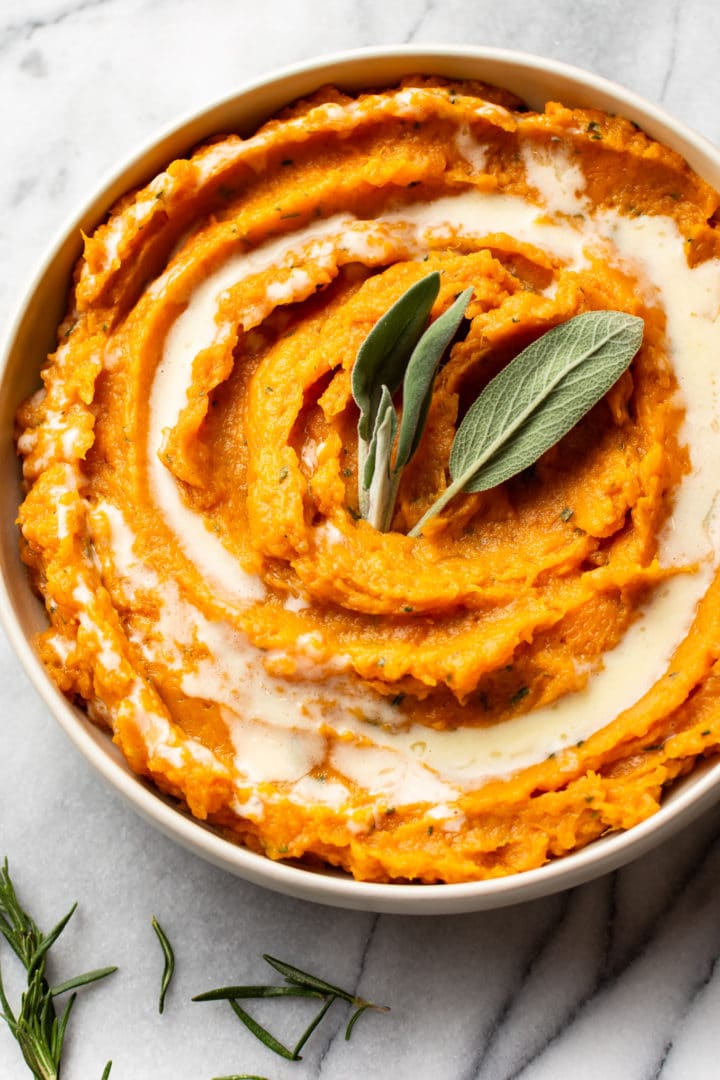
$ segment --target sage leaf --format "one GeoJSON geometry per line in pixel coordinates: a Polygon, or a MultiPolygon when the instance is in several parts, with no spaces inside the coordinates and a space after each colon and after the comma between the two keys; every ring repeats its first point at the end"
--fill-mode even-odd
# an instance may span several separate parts
{"type": "Polygon", "coordinates": [[[466,289],[446,312],[427,327],[429,315],[440,288],[440,273],[434,271],[410,287],[380,319],[361,346],[353,368],[351,381],[353,397],[359,409],[358,432],[358,498],[360,515],[378,530],[387,531],[391,523],[402,471],[419,445],[427,418],[435,375],[442,356],[460,324],[472,294],[472,288],[466,289]],[[391,397],[403,382],[403,409],[398,432],[398,421],[391,397]]]}
{"type": "Polygon", "coordinates": [[[364,481],[368,481],[366,518],[371,525],[381,531],[387,531],[393,514],[399,478],[399,474],[393,474],[391,467],[391,456],[397,430],[397,416],[388,388],[383,386],[381,399],[366,465],[364,481]]]}
{"type": "Polygon", "coordinates": [[[408,363],[403,382],[403,405],[394,468],[396,472],[404,468],[418,447],[425,425],[432,394],[434,379],[441,358],[460,325],[473,292],[472,288],[467,288],[443,314],[430,325],[417,344],[408,363]]]}
{"type": "Polygon", "coordinates": [[[380,402],[382,386],[386,386],[392,396],[400,387],[408,360],[424,330],[433,304],[439,292],[440,274],[436,270],[411,286],[377,322],[361,346],[352,370],[352,395],[360,411],[358,427],[359,437],[366,442],[370,440],[380,402]]]}
{"type": "Polygon", "coordinates": [[[449,466],[452,483],[408,534],[416,537],[426,522],[440,512],[455,495],[462,491],[479,492],[498,485],[534,463],[547,450],[561,439],[607,392],[627,368],[640,347],[644,328],[643,319],[616,311],[597,311],[581,314],[550,330],[525,349],[492,380],[468,411],[456,434],[451,452],[449,466]]]}
{"type": "Polygon", "coordinates": [[[394,409],[388,388],[384,385],[381,390],[381,400],[375,418],[373,430],[369,444],[361,481],[364,488],[369,489],[371,485],[376,465],[377,455],[377,447],[379,430],[386,419],[390,409],[394,409]]]}
{"type": "Polygon", "coordinates": [[[370,479],[365,482],[371,440],[378,427],[378,415],[382,399],[382,388],[386,387],[391,397],[399,388],[410,357],[425,328],[433,304],[439,292],[440,274],[436,271],[423,278],[408,289],[377,322],[361,346],[352,369],[351,384],[353,397],[359,409],[358,432],[358,498],[360,512],[363,518],[368,519],[370,504],[370,479]]]}

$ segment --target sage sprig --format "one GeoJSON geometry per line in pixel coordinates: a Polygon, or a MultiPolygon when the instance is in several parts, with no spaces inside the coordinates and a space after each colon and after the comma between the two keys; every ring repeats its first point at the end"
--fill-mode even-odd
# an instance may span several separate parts
{"type": "MultiPolygon", "coordinates": [[[[0,932],[26,970],[27,984],[17,1012],[13,1010],[6,995],[0,973],[0,1013],[18,1043],[24,1059],[35,1080],[58,1080],[65,1034],[78,988],[96,981],[116,971],[116,967],[109,967],[87,972],[54,986],[49,985],[46,975],[47,954],[65,928],[75,910],[76,904],[47,935],[42,934],[35,922],[20,904],[5,859],[0,874],[0,932]],[[73,990],[60,1017],[56,1013],[54,998],[73,990]]],[[[109,1077],[112,1062],[107,1062],[102,1078],[109,1077]]]]}
{"type": "Polygon", "coordinates": [[[360,347],[352,372],[352,393],[359,410],[358,433],[358,499],[361,516],[381,532],[390,527],[402,472],[417,448],[425,425],[436,371],[445,350],[457,331],[473,290],[467,288],[447,311],[427,327],[427,320],[440,288],[440,275],[436,270],[412,285],[380,319],[360,347]],[[392,400],[402,383],[403,390],[402,414],[399,420],[392,400]]]}
{"type": "Polygon", "coordinates": [[[345,1039],[349,1040],[357,1020],[366,1010],[389,1011],[389,1007],[375,1004],[358,997],[352,993],[267,954],[262,958],[285,978],[285,985],[236,985],[217,988],[196,996],[192,1000],[197,1002],[221,1000],[227,1000],[234,1012],[251,1033],[273,1052],[289,1060],[301,1060],[300,1052],[335,1001],[342,1000],[353,1006],[354,1011],[346,1026],[345,1039]],[[250,999],[285,998],[287,997],[302,997],[323,1000],[323,1005],[293,1047],[286,1046],[242,1008],[238,1001],[250,999]]]}
{"type": "Polygon", "coordinates": [[[413,537],[461,491],[480,492],[496,486],[535,463],[543,453],[560,440],[604,396],[630,364],[642,343],[644,320],[618,311],[596,311],[581,314],[550,330],[525,349],[491,381],[469,409],[456,434],[450,456],[449,469],[452,482],[408,534],[413,537]]]}

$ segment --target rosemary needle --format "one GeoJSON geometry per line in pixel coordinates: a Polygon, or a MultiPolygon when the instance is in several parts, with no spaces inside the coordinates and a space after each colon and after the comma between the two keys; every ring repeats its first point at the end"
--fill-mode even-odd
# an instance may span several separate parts
{"type": "Polygon", "coordinates": [[[160,943],[164,958],[165,963],[161,981],[159,1001],[159,1013],[163,1013],[166,994],[174,973],[174,953],[169,941],[165,933],[154,915],[152,918],[152,926],[160,943]]]}

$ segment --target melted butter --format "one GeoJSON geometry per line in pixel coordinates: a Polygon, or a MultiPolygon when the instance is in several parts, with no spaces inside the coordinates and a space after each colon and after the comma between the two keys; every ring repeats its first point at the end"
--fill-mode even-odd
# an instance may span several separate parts
{"type": "MultiPolygon", "coordinates": [[[[220,297],[240,279],[274,265],[282,264],[297,247],[298,240],[285,237],[265,245],[255,252],[231,257],[195,289],[184,312],[175,320],[167,336],[162,356],[156,370],[151,393],[148,450],[150,480],[158,505],[187,557],[202,569],[207,579],[228,603],[247,602],[264,598],[264,585],[256,576],[244,571],[218,538],[184,502],[173,476],[164,466],[158,454],[163,444],[165,431],[174,427],[182,410],[187,404],[193,361],[198,349],[234,333],[234,328],[219,327],[216,317],[220,297]]],[[[351,220],[339,215],[303,230],[303,244],[350,225],[351,220]]],[[[153,292],[159,296],[172,273],[171,269],[153,285],[153,292]]],[[[293,286],[287,289],[287,300],[292,299],[299,280],[291,276],[288,280],[293,286]]],[[[307,286],[307,274],[302,274],[302,285],[307,286]]],[[[260,322],[266,312],[257,315],[260,322]]],[[[247,319],[246,330],[253,321],[247,319]]]]}
{"type": "Polygon", "coordinates": [[[579,163],[571,161],[567,152],[545,145],[535,145],[526,141],[522,148],[521,154],[528,182],[539,192],[547,210],[553,214],[575,215],[584,213],[588,207],[587,197],[582,194],[585,184],[585,178],[579,163]]]}
{"type": "Polygon", "coordinates": [[[396,747],[358,745],[354,742],[338,741],[333,747],[331,761],[337,771],[352,780],[374,797],[381,797],[394,807],[424,802],[441,803],[454,793],[447,783],[410,755],[404,754],[396,747]]]}
{"type": "Polygon", "coordinates": [[[471,167],[473,173],[480,174],[484,173],[487,157],[487,147],[478,141],[474,136],[468,124],[458,127],[455,137],[455,144],[458,151],[471,167]]]}

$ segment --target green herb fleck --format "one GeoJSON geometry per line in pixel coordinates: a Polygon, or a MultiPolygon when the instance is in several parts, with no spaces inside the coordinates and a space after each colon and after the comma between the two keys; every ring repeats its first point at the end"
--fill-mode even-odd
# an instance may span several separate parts
{"type": "Polygon", "coordinates": [[[572,518],[574,514],[574,510],[568,506],[564,507],[559,516],[562,521],[567,522],[572,518]]]}
{"type": "Polygon", "coordinates": [[[518,703],[524,699],[529,693],[529,686],[522,686],[511,696],[510,700],[510,704],[514,705],[518,703]]]}

